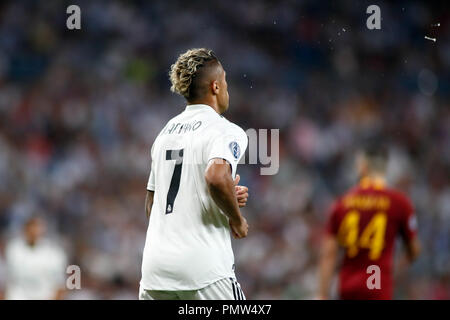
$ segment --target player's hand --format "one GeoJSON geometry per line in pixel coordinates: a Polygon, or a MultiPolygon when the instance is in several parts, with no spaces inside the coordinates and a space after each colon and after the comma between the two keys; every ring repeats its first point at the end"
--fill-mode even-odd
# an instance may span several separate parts
{"type": "Polygon", "coordinates": [[[235,186],[236,190],[236,195],[238,203],[238,204],[240,208],[245,207],[248,199],[249,194],[248,193],[248,188],[245,186],[235,186]]]}
{"type": "Polygon", "coordinates": [[[234,221],[230,219],[230,221],[229,222],[232,234],[235,239],[240,239],[246,237],[248,233],[248,227],[249,229],[247,222],[245,218],[241,216],[239,220],[240,221],[234,221]]]}
{"type": "Polygon", "coordinates": [[[238,204],[240,208],[245,207],[248,199],[249,194],[248,193],[248,189],[246,186],[242,186],[238,185],[240,179],[240,175],[236,175],[236,177],[234,181],[235,185],[235,190],[238,203],[238,204]]]}

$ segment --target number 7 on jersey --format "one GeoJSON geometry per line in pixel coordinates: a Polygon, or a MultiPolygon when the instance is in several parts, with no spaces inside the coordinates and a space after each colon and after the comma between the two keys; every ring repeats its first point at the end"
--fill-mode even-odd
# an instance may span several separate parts
{"type": "Polygon", "coordinates": [[[180,184],[181,173],[182,169],[183,157],[183,148],[178,150],[166,150],[166,160],[175,160],[175,166],[171,180],[170,186],[168,191],[166,203],[166,214],[172,213],[173,209],[174,202],[178,192],[180,184]]]}

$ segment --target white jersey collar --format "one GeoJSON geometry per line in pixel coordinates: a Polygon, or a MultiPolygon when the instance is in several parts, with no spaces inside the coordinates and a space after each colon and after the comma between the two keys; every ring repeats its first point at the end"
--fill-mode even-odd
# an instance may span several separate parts
{"type": "Polygon", "coordinates": [[[193,104],[191,105],[187,105],[185,109],[186,111],[203,110],[210,110],[216,113],[216,112],[211,106],[204,104],[193,104]]]}

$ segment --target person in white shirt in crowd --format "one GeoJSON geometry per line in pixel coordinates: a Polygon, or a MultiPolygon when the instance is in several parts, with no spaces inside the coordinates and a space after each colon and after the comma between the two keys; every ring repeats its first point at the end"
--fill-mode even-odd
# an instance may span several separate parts
{"type": "Polygon", "coordinates": [[[4,297],[8,300],[42,300],[63,299],[65,288],[67,262],[66,255],[61,247],[55,243],[48,240],[45,237],[47,227],[45,221],[39,217],[31,217],[25,223],[23,229],[23,236],[12,239],[8,242],[5,249],[6,281],[4,297]]]}

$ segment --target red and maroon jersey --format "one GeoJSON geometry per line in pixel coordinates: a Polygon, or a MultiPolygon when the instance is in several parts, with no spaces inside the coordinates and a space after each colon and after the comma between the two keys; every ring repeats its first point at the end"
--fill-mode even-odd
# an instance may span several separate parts
{"type": "Polygon", "coordinates": [[[415,235],[417,226],[413,208],[408,198],[398,191],[385,188],[383,182],[363,179],[359,186],[352,189],[342,197],[333,205],[327,227],[327,232],[337,237],[340,246],[345,249],[345,257],[340,270],[339,283],[340,299],[391,299],[393,282],[392,276],[393,268],[393,251],[396,237],[400,235],[405,241],[411,240],[415,235]],[[367,285],[367,279],[371,276],[371,272],[368,273],[367,268],[372,265],[380,267],[380,289],[369,289],[367,285]]]}

